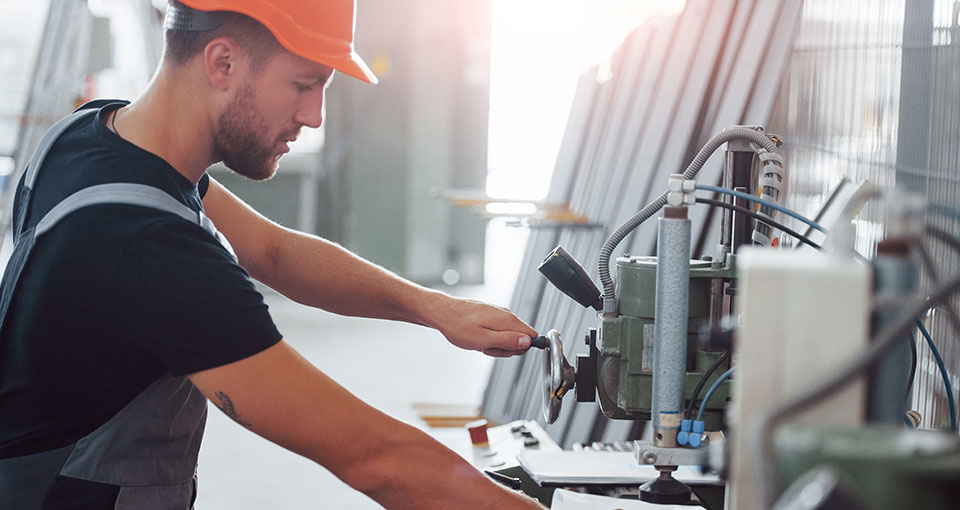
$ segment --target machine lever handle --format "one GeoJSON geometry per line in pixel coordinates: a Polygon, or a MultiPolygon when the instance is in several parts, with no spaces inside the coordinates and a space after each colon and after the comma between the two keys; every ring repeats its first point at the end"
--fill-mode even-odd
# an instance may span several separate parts
{"type": "Polygon", "coordinates": [[[549,341],[547,337],[543,336],[537,336],[531,338],[531,346],[540,349],[545,349],[549,346],[549,341]]]}
{"type": "Polygon", "coordinates": [[[542,261],[538,269],[556,288],[583,306],[601,311],[603,307],[603,299],[600,291],[577,260],[562,248],[558,246],[542,261]]]}

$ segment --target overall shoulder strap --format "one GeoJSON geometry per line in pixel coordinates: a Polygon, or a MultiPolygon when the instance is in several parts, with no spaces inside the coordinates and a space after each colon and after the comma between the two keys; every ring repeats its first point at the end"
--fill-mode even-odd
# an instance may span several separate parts
{"type": "Polygon", "coordinates": [[[88,109],[75,112],[60,120],[47,131],[41,139],[26,168],[23,187],[20,191],[20,206],[13,223],[14,241],[18,238],[24,229],[31,198],[31,191],[47,156],[54,144],[64,132],[72,126],[96,115],[98,109],[88,109]]]}
{"type": "Polygon", "coordinates": [[[184,205],[162,190],[148,185],[129,183],[110,183],[88,187],[72,194],[60,202],[43,217],[37,225],[35,235],[39,237],[48,231],[65,217],[79,209],[93,205],[108,204],[133,205],[153,208],[174,214],[192,223],[202,226],[202,218],[201,214],[184,205]]]}
{"type": "Polygon", "coordinates": [[[55,226],[61,220],[77,210],[94,205],[108,204],[129,205],[152,208],[173,214],[200,227],[222,244],[227,251],[235,258],[233,250],[229,243],[216,229],[212,221],[201,211],[196,211],[183,204],[161,189],[148,185],[132,183],[109,183],[89,187],[75,192],[60,202],[44,216],[36,226],[34,236],[38,238],[55,226]]]}

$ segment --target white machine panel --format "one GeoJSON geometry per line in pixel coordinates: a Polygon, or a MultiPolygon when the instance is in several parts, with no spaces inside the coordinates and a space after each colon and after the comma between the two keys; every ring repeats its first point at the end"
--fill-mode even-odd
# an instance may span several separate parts
{"type": "MultiPolygon", "coordinates": [[[[820,378],[837,370],[865,348],[868,340],[871,284],[871,270],[863,263],[852,258],[821,252],[816,253],[758,248],[743,248],[737,259],[740,294],[738,298],[741,325],[736,338],[736,359],[738,367],[733,383],[733,401],[727,415],[734,433],[727,507],[742,510],[758,509],[756,474],[752,453],[756,446],[752,425],[758,411],[794,395],[820,378]]],[[[865,384],[859,380],[832,398],[794,418],[790,422],[824,425],[844,424],[853,425],[863,423],[865,384]]]]}

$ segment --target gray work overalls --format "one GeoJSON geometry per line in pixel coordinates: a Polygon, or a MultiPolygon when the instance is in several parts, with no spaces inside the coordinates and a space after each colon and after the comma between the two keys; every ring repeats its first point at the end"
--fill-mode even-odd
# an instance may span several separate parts
{"type": "MultiPolygon", "coordinates": [[[[120,486],[113,508],[120,510],[189,510],[195,497],[197,459],[206,418],[206,400],[186,377],[163,376],[143,391],[107,422],[75,443],[52,451],[0,460],[0,510],[31,510],[53,508],[74,508],[69,501],[61,501],[53,487],[60,477],[120,486]]],[[[232,254],[232,249],[203,213],[194,211],[160,189],[140,184],[116,183],[93,186],[76,192],[55,206],[35,226],[24,229],[31,191],[44,160],[55,140],[72,124],[92,120],[98,109],[89,109],[76,112],[55,124],[41,141],[29,164],[21,192],[19,213],[13,222],[14,250],[3,277],[3,291],[0,297],[0,328],[5,320],[18,279],[37,240],[67,215],[81,208],[101,204],[121,204],[155,208],[176,215],[199,226],[216,238],[232,254]]]]}

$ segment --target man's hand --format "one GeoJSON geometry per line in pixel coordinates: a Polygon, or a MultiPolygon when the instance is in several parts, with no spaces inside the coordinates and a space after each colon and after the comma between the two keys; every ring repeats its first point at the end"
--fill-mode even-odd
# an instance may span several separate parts
{"type": "Polygon", "coordinates": [[[451,344],[464,349],[481,351],[485,354],[496,357],[507,357],[524,353],[530,348],[531,338],[538,335],[536,331],[509,311],[503,308],[471,300],[452,297],[447,295],[438,294],[429,325],[440,331],[451,344]]]}

